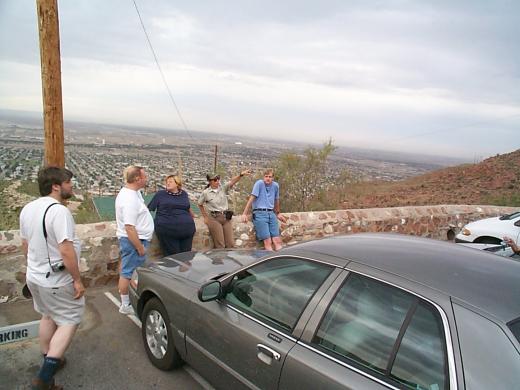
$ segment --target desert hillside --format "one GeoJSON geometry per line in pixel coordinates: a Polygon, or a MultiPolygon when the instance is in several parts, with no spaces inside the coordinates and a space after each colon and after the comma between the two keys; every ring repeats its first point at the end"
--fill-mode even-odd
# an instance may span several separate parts
{"type": "Polygon", "coordinates": [[[516,206],[520,206],[520,149],[514,152],[489,158],[477,164],[468,164],[447,168],[422,175],[400,182],[366,182],[354,184],[347,191],[346,200],[340,207],[345,208],[360,208],[389,207],[413,205],[457,204],[486,204],[516,206]]]}

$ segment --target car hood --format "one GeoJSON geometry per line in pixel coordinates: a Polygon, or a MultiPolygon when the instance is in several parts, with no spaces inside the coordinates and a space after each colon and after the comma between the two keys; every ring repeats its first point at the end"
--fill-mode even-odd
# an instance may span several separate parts
{"type": "Polygon", "coordinates": [[[201,284],[207,281],[229,273],[248,265],[272,252],[261,250],[245,250],[214,250],[203,252],[186,252],[162,258],[154,262],[149,264],[149,268],[157,268],[163,271],[188,280],[201,284]]]}
{"type": "Polygon", "coordinates": [[[519,227],[514,225],[518,218],[510,219],[505,219],[501,220],[500,217],[492,217],[468,223],[465,227],[471,232],[471,235],[476,237],[486,235],[492,236],[500,239],[505,236],[509,236],[516,240],[518,235],[520,231],[519,227]]]}
{"type": "Polygon", "coordinates": [[[500,217],[490,217],[492,218],[488,218],[468,223],[465,227],[471,230],[471,228],[482,228],[491,229],[495,227],[499,228],[503,228],[505,226],[509,224],[510,225],[512,224],[510,220],[500,220],[500,217]]]}

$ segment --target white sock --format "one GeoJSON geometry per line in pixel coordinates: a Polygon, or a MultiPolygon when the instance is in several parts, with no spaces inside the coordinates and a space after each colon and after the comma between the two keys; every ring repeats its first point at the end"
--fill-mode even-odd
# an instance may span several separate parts
{"type": "Polygon", "coordinates": [[[127,306],[130,305],[129,295],[128,294],[126,295],[122,295],[121,293],[120,298],[121,296],[121,302],[123,306],[127,306]]]}

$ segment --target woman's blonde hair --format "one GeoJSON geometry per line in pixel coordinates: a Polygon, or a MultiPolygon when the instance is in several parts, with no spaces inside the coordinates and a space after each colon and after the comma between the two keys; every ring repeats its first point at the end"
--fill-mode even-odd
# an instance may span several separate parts
{"type": "Polygon", "coordinates": [[[173,179],[179,189],[183,188],[182,187],[182,179],[177,175],[170,175],[165,178],[165,183],[169,178],[173,179]]]}

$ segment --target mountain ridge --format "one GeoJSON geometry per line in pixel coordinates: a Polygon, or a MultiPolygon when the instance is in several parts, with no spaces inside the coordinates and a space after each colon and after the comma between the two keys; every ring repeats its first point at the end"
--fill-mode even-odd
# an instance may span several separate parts
{"type": "Polygon", "coordinates": [[[351,187],[347,189],[345,201],[341,203],[341,208],[368,208],[448,204],[482,204],[516,206],[520,206],[520,149],[513,152],[494,156],[475,164],[465,164],[452,167],[444,168],[401,181],[395,182],[376,181],[353,183],[351,187]]]}

